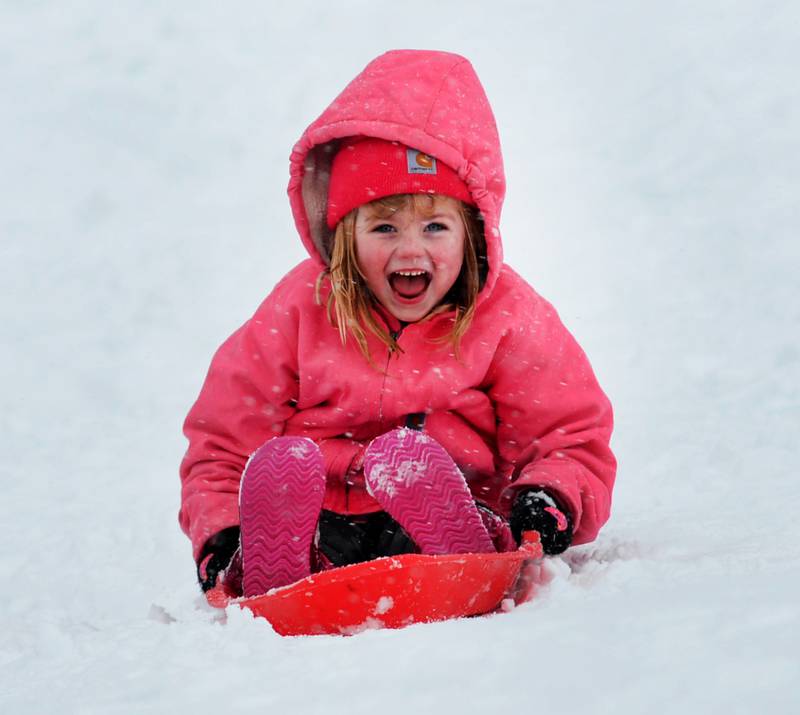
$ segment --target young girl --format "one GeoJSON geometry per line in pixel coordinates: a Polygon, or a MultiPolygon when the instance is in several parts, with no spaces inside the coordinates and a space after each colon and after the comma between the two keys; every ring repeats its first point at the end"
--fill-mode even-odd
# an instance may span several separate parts
{"type": "Polygon", "coordinates": [[[548,555],[593,540],[608,517],[616,462],[609,448],[613,414],[586,358],[553,309],[503,261],[499,222],[505,184],[498,134],[489,103],[469,61],[454,54],[428,51],[391,51],[371,62],[304,133],[292,152],[289,194],[299,234],[311,257],[284,277],[253,315],[216,353],[199,397],[183,427],[190,444],[182,465],[181,526],[191,539],[203,590],[213,587],[222,573],[228,589],[251,596],[297,580],[316,570],[406,552],[441,554],[515,549],[523,530],[537,529],[548,555]]]}

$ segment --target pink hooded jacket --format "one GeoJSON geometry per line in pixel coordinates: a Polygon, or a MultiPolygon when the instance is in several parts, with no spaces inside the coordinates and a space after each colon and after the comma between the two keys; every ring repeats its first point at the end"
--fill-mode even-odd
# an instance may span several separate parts
{"type": "Polygon", "coordinates": [[[299,234],[311,257],[285,276],[252,316],[216,352],[203,388],[183,427],[190,444],[181,466],[182,490],[180,524],[192,541],[195,558],[209,536],[238,523],[239,480],[249,455],[272,436],[304,435],[320,443],[329,472],[324,508],[344,513],[364,513],[380,509],[364,489],[363,478],[352,466],[364,444],[404,422],[409,414],[425,413],[425,430],[444,446],[462,470],[476,498],[506,515],[517,490],[532,486],[547,487],[571,513],[575,525],[574,544],[592,541],[608,517],[616,464],[609,447],[613,414],[584,354],[559,319],[555,310],[503,261],[499,221],[506,186],[499,141],[492,110],[471,64],[461,56],[434,51],[391,51],[371,62],[304,133],[291,154],[289,196],[299,234]],[[394,325],[402,352],[392,356],[381,342],[369,333],[368,344],[377,368],[368,364],[352,339],[343,344],[323,305],[330,287],[324,281],[322,306],[315,299],[315,284],[330,255],[331,234],[325,222],[329,169],[339,140],[356,134],[395,140],[438,158],[458,171],[484,217],[489,270],[471,327],[463,337],[458,360],[448,342],[435,341],[451,330],[453,313],[405,326],[394,325]]]}

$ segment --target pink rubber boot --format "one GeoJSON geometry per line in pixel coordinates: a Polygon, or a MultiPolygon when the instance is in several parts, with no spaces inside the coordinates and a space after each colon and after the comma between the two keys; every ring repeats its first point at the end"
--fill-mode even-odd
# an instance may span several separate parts
{"type": "Polygon", "coordinates": [[[312,440],[300,437],[277,437],[267,442],[252,455],[245,468],[242,478],[239,498],[244,596],[261,595],[270,589],[293,583],[309,575],[311,570],[311,551],[325,491],[325,471],[321,451],[312,440]]]}
{"type": "Polygon", "coordinates": [[[463,476],[451,457],[439,443],[424,433],[404,428],[394,430],[375,439],[369,446],[364,455],[364,472],[369,492],[404,529],[424,554],[494,553],[495,549],[463,476]]]}

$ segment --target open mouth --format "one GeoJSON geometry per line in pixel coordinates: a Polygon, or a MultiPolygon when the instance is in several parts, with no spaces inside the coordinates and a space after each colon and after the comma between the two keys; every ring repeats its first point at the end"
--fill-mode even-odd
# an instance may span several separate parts
{"type": "Polygon", "coordinates": [[[431,276],[427,271],[421,270],[405,270],[392,272],[388,278],[389,283],[393,291],[401,298],[408,300],[420,297],[427,289],[431,281],[431,276]]]}

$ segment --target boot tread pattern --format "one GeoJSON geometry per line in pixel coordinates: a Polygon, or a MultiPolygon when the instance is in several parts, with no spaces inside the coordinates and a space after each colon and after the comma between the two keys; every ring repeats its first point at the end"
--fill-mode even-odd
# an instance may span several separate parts
{"type": "Polygon", "coordinates": [[[481,518],[464,477],[450,456],[440,444],[424,433],[407,429],[398,429],[375,439],[366,451],[364,459],[364,472],[369,492],[393,518],[400,523],[424,554],[494,553],[495,549],[481,518]]]}
{"type": "Polygon", "coordinates": [[[319,448],[309,439],[297,437],[281,437],[271,440],[254,453],[248,463],[243,474],[240,492],[241,537],[244,579],[243,586],[245,596],[261,595],[270,589],[293,583],[310,574],[311,549],[316,530],[325,490],[325,476],[324,465],[319,448]]]}

